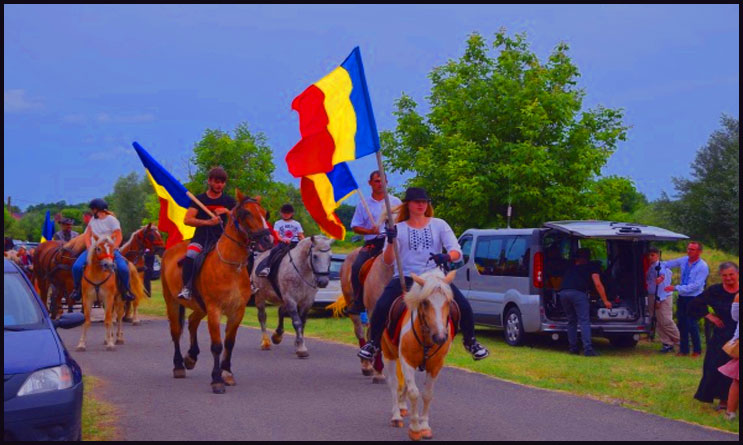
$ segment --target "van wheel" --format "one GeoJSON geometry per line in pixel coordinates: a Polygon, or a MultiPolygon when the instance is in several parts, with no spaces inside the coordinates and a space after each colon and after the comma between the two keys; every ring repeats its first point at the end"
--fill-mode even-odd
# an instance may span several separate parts
{"type": "Polygon", "coordinates": [[[637,345],[638,341],[634,339],[633,333],[628,335],[615,335],[608,337],[611,345],[616,348],[632,348],[637,345]]]}
{"type": "Polygon", "coordinates": [[[505,341],[511,346],[521,346],[524,342],[526,335],[523,328],[522,316],[518,308],[512,307],[507,311],[505,319],[505,328],[504,333],[505,341]]]}

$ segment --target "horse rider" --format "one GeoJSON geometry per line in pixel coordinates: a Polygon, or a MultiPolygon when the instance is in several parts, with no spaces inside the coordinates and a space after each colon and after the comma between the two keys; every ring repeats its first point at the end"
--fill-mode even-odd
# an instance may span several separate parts
{"type": "MultiPolygon", "coordinates": [[[[384,235],[380,233],[380,228],[377,224],[385,209],[384,192],[384,186],[380,172],[378,170],[371,173],[368,182],[372,190],[368,203],[369,213],[367,213],[362,202],[357,204],[351,223],[352,230],[356,233],[364,236],[365,243],[352,266],[351,277],[354,298],[347,310],[348,314],[359,314],[365,310],[363,299],[363,287],[360,282],[360,271],[364,263],[370,258],[374,257],[382,251],[385,241],[384,235]]],[[[390,195],[391,208],[394,208],[402,204],[399,198],[390,195]]]]}
{"type": "Polygon", "coordinates": [[[76,237],[80,235],[78,232],[71,230],[72,225],[76,222],[70,218],[63,218],[60,222],[62,229],[55,233],[52,239],[59,241],[67,242],[76,237]]]}
{"type": "Polygon", "coordinates": [[[199,195],[196,198],[216,216],[210,218],[205,211],[192,202],[184,218],[184,224],[197,228],[187,248],[187,252],[183,264],[182,275],[183,287],[177,298],[191,300],[191,283],[195,259],[205,248],[218,240],[223,232],[223,224],[227,224],[229,211],[237,205],[234,198],[224,192],[227,179],[227,172],[222,167],[214,167],[209,171],[207,180],[208,188],[206,192],[199,195]]]}
{"type": "Polygon", "coordinates": [[[276,222],[271,229],[278,237],[281,247],[273,248],[265,259],[259,264],[257,276],[262,277],[268,277],[271,269],[270,267],[277,255],[283,255],[289,250],[294,248],[301,240],[305,238],[302,226],[298,221],[292,219],[294,214],[294,209],[291,204],[287,203],[280,208],[281,219],[276,222]]]}
{"type": "Polygon", "coordinates": [[[81,282],[83,277],[84,269],[87,263],[88,251],[92,242],[92,235],[94,234],[99,237],[106,236],[112,237],[116,248],[114,252],[114,258],[116,269],[116,274],[123,287],[122,292],[122,298],[125,300],[133,300],[135,297],[131,293],[129,286],[129,275],[128,262],[119,251],[118,247],[123,239],[120,223],[113,213],[108,208],[108,204],[103,199],[97,198],[91,201],[89,205],[93,215],[83,235],[85,242],[86,248],[80,255],[72,266],[72,270],[75,288],[71,296],[76,301],[81,300],[81,282]]]}
{"type": "MultiPolygon", "coordinates": [[[[386,241],[383,253],[383,260],[386,265],[391,266],[395,263],[393,242],[397,237],[399,253],[404,273],[420,275],[438,266],[457,261],[463,256],[455,234],[445,220],[433,217],[433,210],[426,192],[423,188],[412,187],[407,189],[396,225],[386,228],[386,241]],[[448,253],[441,253],[444,247],[448,253]]],[[[379,349],[386,319],[390,308],[395,299],[403,293],[396,264],[395,275],[387,285],[375,306],[370,323],[370,341],[359,350],[358,355],[361,359],[371,360],[379,349]]],[[[471,306],[457,287],[451,283],[452,292],[461,314],[460,326],[463,336],[464,346],[476,361],[489,356],[488,350],[476,341],[474,333],[474,318],[471,306]]],[[[412,277],[404,276],[406,286],[409,290],[413,283],[412,277]]]]}

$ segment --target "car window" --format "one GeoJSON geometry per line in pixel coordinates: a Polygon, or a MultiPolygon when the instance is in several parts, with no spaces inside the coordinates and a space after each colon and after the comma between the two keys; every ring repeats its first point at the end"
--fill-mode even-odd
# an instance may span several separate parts
{"type": "Polygon", "coordinates": [[[501,257],[504,253],[503,248],[503,237],[489,236],[484,237],[479,237],[476,244],[475,255],[475,265],[478,271],[482,275],[497,275],[497,271],[501,264],[506,259],[501,257]]]}
{"type": "Polygon", "coordinates": [[[459,241],[462,254],[462,256],[460,260],[456,262],[452,262],[450,265],[451,270],[460,268],[467,264],[471,255],[473,240],[472,236],[463,236],[459,241]]]}
{"type": "Polygon", "coordinates": [[[340,271],[344,260],[338,260],[332,259],[334,260],[331,260],[330,268],[330,272],[329,279],[340,279],[340,271]]]}
{"type": "Polygon", "coordinates": [[[43,318],[43,314],[25,280],[18,273],[4,273],[4,327],[14,327],[18,326],[32,328],[36,325],[36,327],[42,327],[43,318]]]}
{"type": "Polygon", "coordinates": [[[530,237],[526,236],[511,236],[505,239],[504,246],[505,254],[504,252],[505,262],[496,271],[496,275],[527,277],[529,276],[529,266],[530,256],[529,241],[530,237]]]}

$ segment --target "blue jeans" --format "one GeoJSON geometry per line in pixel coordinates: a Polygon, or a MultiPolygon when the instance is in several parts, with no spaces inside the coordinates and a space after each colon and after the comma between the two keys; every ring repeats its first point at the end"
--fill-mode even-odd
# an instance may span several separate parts
{"type": "Polygon", "coordinates": [[[584,292],[571,289],[559,290],[561,304],[567,316],[568,322],[568,327],[567,332],[570,350],[578,351],[577,329],[580,327],[584,352],[592,351],[591,332],[589,306],[589,296],[584,292]]]}
{"type": "Polygon", "coordinates": [[[687,354],[690,352],[689,347],[689,339],[690,335],[693,346],[694,353],[701,353],[701,342],[698,321],[688,315],[687,312],[689,303],[696,297],[679,296],[677,303],[677,312],[678,326],[680,334],[680,353],[687,354]]]}
{"type": "MultiPolygon", "coordinates": [[[[117,248],[114,252],[114,259],[118,278],[125,287],[127,291],[129,288],[129,274],[128,263],[124,257],[120,253],[117,248]]],[[[72,267],[72,270],[75,287],[80,288],[84,270],[87,260],[88,251],[86,249],[77,259],[72,267]]]]}

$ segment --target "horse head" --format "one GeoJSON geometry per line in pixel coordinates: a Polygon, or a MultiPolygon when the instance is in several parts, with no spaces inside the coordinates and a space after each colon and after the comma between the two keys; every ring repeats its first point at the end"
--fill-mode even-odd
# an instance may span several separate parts
{"type": "Polygon", "coordinates": [[[163,241],[162,237],[158,229],[154,227],[152,227],[152,223],[148,223],[148,225],[142,228],[141,231],[142,243],[145,248],[148,249],[157,255],[162,255],[165,249],[165,245],[163,241]]]}
{"type": "Polygon", "coordinates": [[[448,326],[450,307],[453,296],[450,285],[457,271],[452,271],[445,276],[438,268],[420,275],[410,274],[416,284],[405,296],[405,303],[410,311],[417,311],[422,328],[424,341],[431,341],[439,345],[443,344],[447,341],[449,333],[448,326]]]}
{"type": "Polygon", "coordinates": [[[92,242],[88,254],[88,261],[98,265],[105,270],[109,271],[113,271],[115,267],[114,258],[114,252],[116,248],[113,238],[109,236],[98,236],[93,233],[91,238],[92,242]]]}
{"type": "Polygon", "coordinates": [[[311,244],[308,255],[309,266],[312,271],[315,278],[315,284],[320,288],[324,288],[328,286],[332,254],[331,247],[332,240],[322,236],[314,236],[310,236],[311,244]]]}
{"type": "Polygon", "coordinates": [[[261,252],[269,249],[273,247],[273,238],[266,220],[267,214],[266,210],[260,205],[260,196],[255,198],[243,195],[240,191],[236,189],[236,195],[238,203],[230,213],[228,224],[234,224],[236,229],[246,240],[249,246],[261,252]]]}

